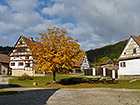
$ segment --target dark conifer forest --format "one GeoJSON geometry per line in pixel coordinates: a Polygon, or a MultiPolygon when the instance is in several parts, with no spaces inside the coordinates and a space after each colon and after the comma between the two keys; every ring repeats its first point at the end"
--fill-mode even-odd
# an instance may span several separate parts
{"type": "Polygon", "coordinates": [[[8,55],[8,53],[14,48],[12,47],[6,46],[2,47],[4,46],[0,46],[0,54],[4,54],[8,55]]]}

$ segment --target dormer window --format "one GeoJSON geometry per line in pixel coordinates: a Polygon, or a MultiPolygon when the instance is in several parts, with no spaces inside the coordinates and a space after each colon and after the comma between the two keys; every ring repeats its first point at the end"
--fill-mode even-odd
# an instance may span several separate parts
{"type": "Polygon", "coordinates": [[[126,52],[124,52],[124,55],[126,55],[126,52]]]}
{"type": "Polygon", "coordinates": [[[136,48],[133,49],[133,54],[136,54],[136,48]]]}

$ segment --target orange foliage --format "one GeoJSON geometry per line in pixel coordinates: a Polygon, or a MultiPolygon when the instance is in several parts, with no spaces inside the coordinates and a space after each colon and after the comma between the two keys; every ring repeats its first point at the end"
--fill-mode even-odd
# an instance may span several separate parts
{"type": "Polygon", "coordinates": [[[60,29],[56,27],[55,27],[52,29],[48,28],[48,33],[40,33],[38,34],[42,36],[39,39],[38,37],[36,42],[32,42],[32,45],[30,46],[31,52],[35,60],[34,59],[34,63],[37,65],[34,65],[34,68],[37,70],[49,72],[53,71],[60,72],[66,72],[67,70],[71,70],[73,65],[74,65],[74,62],[80,58],[80,57],[84,55],[82,50],[80,49],[80,45],[76,42],[79,40],[75,40],[70,36],[66,36],[64,35],[69,33],[64,29],[60,29]]]}

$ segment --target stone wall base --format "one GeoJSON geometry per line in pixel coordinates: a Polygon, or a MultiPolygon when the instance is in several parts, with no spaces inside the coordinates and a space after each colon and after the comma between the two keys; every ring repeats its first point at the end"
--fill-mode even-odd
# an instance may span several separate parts
{"type": "Polygon", "coordinates": [[[45,74],[34,74],[34,71],[32,70],[14,70],[13,68],[12,72],[12,76],[23,76],[21,75],[26,74],[30,76],[45,76],[45,74]]]}
{"type": "Polygon", "coordinates": [[[119,75],[119,77],[118,75],[119,79],[127,79],[136,78],[140,78],[140,75],[119,75]]]}
{"type": "Polygon", "coordinates": [[[32,70],[26,70],[28,71],[22,70],[14,70],[13,68],[12,72],[12,76],[20,76],[24,74],[26,74],[30,76],[34,76],[32,75],[34,74],[32,70]]]}

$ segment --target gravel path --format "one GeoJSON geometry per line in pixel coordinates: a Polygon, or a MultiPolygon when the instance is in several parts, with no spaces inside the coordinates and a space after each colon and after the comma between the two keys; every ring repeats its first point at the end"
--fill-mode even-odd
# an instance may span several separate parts
{"type": "Polygon", "coordinates": [[[9,80],[8,82],[9,78],[2,78],[1,74],[0,76],[0,85],[4,84],[7,85],[8,85],[8,84],[9,80]]]}
{"type": "Polygon", "coordinates": [[[9,87],[9,84],[8,86],[9,83],[9,79],[11,78],[3,78],[0,74],[0,90],[2,88],[9,87]]]}
{"type": "Polygon", "coordinates": [[[50,98],[47,103],[49,103],[46,105],[140,105],[140,90],[136,90],[122,89],[112,89],[106,88],[108,89],[102,88],[92,88],[88,89],[62,89],[58,91],[55,92],[50,98]]]}
{"type": "Polygon", "coordinates": [[[19,92],[19,94],[11,95],[6,95],[0,96],[0,105],[140,105],[140,90],[124,89],[119,89],[101,88],[93,88],[75,89],[47,89],[39,88],[41,89],[31,88],[8,88],[4,90],[15,90],[19,92]]]}

